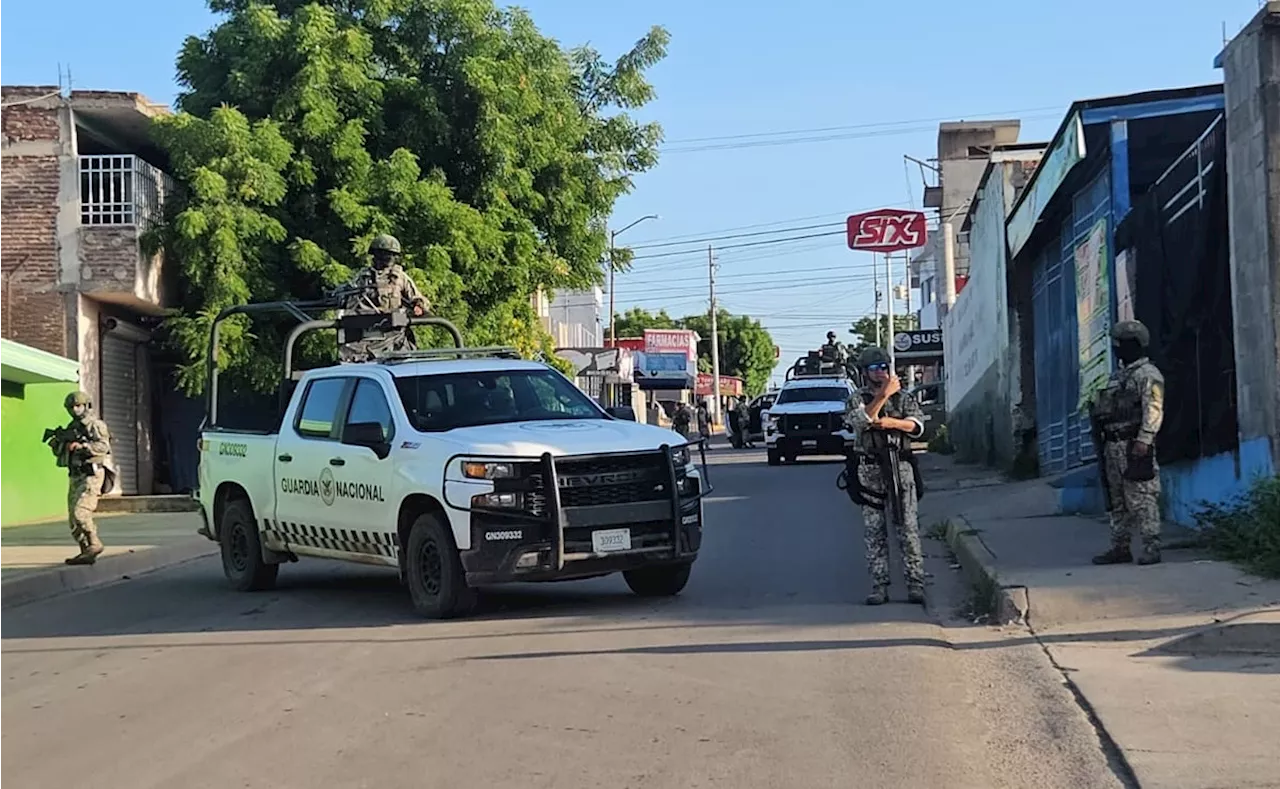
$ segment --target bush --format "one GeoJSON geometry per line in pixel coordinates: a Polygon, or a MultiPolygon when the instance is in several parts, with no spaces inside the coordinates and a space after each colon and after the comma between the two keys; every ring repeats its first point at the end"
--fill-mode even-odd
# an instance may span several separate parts
{"type": "Polygon", "coordinates": [[[1215,556],[1241,564],[1250,571],[1267,577],[1280,578],[1280,476],[1256,480],[1247,494],[1224,504],[1203,504],[1195,516],[1205,532],[1207,546],[1215,556]]]}
{"type": "Polygon", "coordinates": [[[949,439],[949,432],[946,424],[940,425],[934,437],[930,439],[927,446],[929,451],[941,455],[949,455],[955,452],[954,448],[949,439]]]}

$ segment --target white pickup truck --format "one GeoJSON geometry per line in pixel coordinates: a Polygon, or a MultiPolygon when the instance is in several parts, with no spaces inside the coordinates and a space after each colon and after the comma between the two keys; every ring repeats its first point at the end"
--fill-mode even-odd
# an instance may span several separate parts
{"type": "MultiPolygon", "coordinates": [[[[463,615],[473,606],[477,586],[508,582],[564,580],[622,572],[629,587],[640,596],[678,595],[687,582],[701,544],[703,480],[683,439],[674,432],[612,416],[553,368],[502,349],[457,349],[406,353],[368,362],[342,364],[291,374],[293,344],[307,331],[341,327],[338,321],[310,320],[296,327],[286,346],[284,395],[293,390],[274,431],[251,432],[219,426],[217,371],[210,366],[209,411],[201,438],[198,498],[206,525],[200,532],[220,544],[225,575],[236,588],[247,591],[272,587],[281,563],[308,556],[397,567],[418,612],[432,619],[463,615]]],[[[407,323],[444,325],[460,342],[456,329],[437,318],[414,318],[407,323]]],[[[218,321],[250,309],[228,309],[218,321]]],[[[210,349],[217,347],[216,323],[210,349]]]]}

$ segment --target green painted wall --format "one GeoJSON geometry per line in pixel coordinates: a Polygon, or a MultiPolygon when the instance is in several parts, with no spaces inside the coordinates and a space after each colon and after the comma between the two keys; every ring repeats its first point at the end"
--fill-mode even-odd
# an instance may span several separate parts
{"type": "Polygon", "coordinates": [[[67,469],[56,467],[56,461],[48,446],[40,441],[44,428],[67,425],[69,417],[63,406],[65,396],[76,389],[75,383],[54,383],[28,384],[20,388],[6,380],[0,403],[0,522],[4,526],[66,517],[67,469]]]}

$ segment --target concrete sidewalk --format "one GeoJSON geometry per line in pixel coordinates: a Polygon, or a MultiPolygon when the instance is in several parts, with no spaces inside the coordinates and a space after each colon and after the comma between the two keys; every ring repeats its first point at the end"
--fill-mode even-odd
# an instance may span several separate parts
{"type": "Polygon", "coordinates": [[[1108,527],[1103,519],[1058,515],[1058,493],[1039,480],[1001,484],[977,467],[956,465],[945,458],[927,455],[925,479],[932,492],[921,501],[922,529],[945,521],[948,542],[976,589],[995,594],[997,620],[1028,628],[1096,721],[1103,746],[1113,745],[1138,785],[1145,787],[1280,787],[1275,755],[1275,736],[1280,724],[1280,581],[1259,579],[1190,547],[1175,547],[1194,534],[1167,527],[1164,563],[1146,567],[1128,565],[1094,566],[1090,559],[1108,546],[1108,527]],[[989,481],[977,488],[964,482],[985,473],[989,481]]]}
{"type": "Polygon", "coordinates": [[[64,593],[98,586],[217,552],[218,545],[195,533],[203,523],[198,512],[158,512],[154,513],[98,514],[95,519],[106,549],[93,566],[66,566],[63,559],[75,554],[77,549],[65,521],[6,527],[0,530],[0,598],[5,608],[64,593]]]}

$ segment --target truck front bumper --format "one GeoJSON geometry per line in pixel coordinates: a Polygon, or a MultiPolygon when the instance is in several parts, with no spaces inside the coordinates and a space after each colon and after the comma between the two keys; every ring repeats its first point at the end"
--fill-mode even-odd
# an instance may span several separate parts
{"type": "Polygon", "coordinates": [[[664,467],[658,489],[667,492],[655,499],[584,506],[562,506],[555,461],[548,455],[542,459],[542,476],[545,481],[546,511],[536,514],[470,509],[471,548],[459,552],[469,586],[514,582],[565,580],[653,566],[687,564],[696,560],[702,539],[704,480],[696,475],[677,475],[667,447],[663,447],[664,467]]]}

